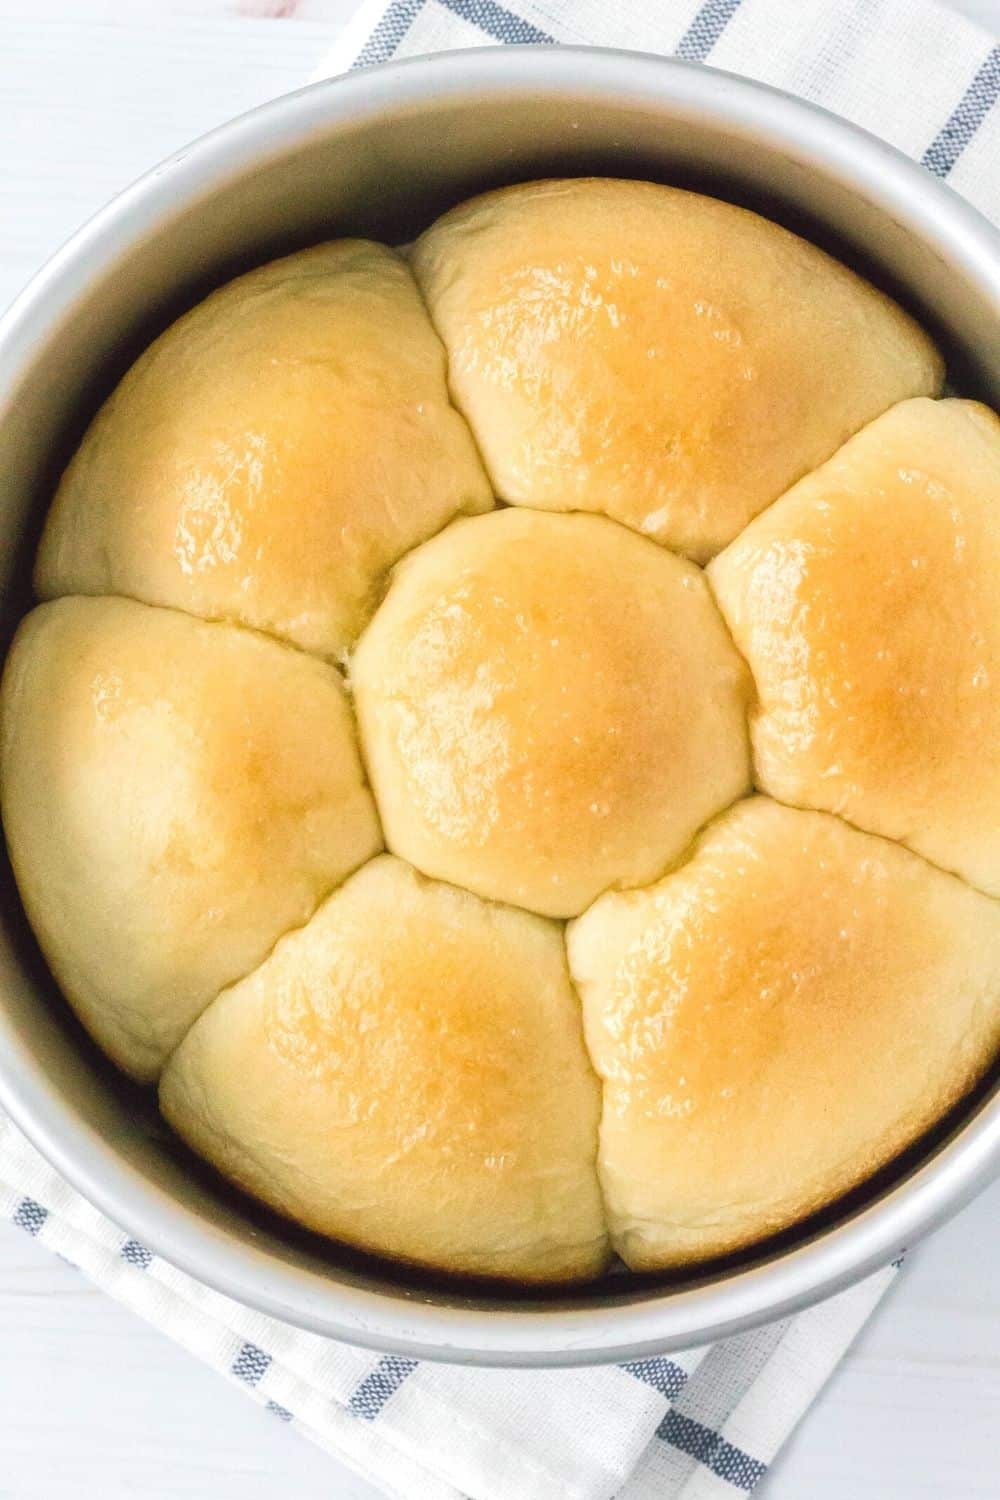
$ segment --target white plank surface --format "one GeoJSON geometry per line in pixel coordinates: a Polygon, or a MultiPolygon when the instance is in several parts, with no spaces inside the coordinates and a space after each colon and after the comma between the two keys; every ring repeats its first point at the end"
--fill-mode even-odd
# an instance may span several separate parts
{"type": "MultiPolygon", "coordinates": [[[[353,0],[28,0],[0,0],[0,306],[78,223],[120,187],[179,144],[227,117],[307,79],[352,7],[353,0]]],[[[0,1500],[321,1500],[374,1500],[375,1493],[176,1347],[92,1290],[80,1276],[14,1228],[0,1224],[0,1500]]],[[[921,1248],[762,1488],[767,1500],[996,1500],[1000,1493],[1000,1184],[921,1248]]],[[[1000,0],[963,0],[957,7],[1000,33],[1000,0]]]]}

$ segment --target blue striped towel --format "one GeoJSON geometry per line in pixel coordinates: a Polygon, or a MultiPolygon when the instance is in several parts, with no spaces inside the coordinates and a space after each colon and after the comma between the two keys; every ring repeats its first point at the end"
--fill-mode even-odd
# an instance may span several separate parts
{"type": "Polygon", "coordinates": [[[890,1266],[857,1286],[797,1316],[710,1347],[627,1364],[575,1370],[485,1370],[417,1362],[400,1356],[380,1356],[318,1337],[259,1314],[194,1281],[111,1223],[55,1173],[7,1119],[0,1113],[0,1215],[79,1267],[92,1281],[246,1390],[278,1420],[294,1423],[304,1434],[397,1500],[712,1500],[734,1500],[752,1490],[896,1275],[890,1266]]]}
{"type": "Polygon", "coordinates": [[[574,44],[625,48],[676,56],[748,76],[814,101],[877,134],[950,183],[996,223],[1000,215],[1000,45],[978,27],[930,0],[665,0],[629,0],[623,5],[601,0],[365,0],[342,39],[317,73],[318,77],[407,56],[493,44],[574,44]]]}
{"type": "MultiPolygon", "coordinates": [[[[268,1409],[398,1500],[731,1500],[754,1489],[898,1271],[894,1264],[815,1309],[712,1347],[616,1366],[566,1371],[477,1370],[376,1355],[319,1338],[258,1314],[193,1281],[108,1221],[56,1174],[0,1113],[0,1214],[80,1267],[93,1281],[248,1391],[268,1409]]],[[[994,220],[1000,219],[1000,50],[983,32],[923,0],[633,0],[627,5],[580,0],[368,0],[317,77],[406,55],[494,43],[588,43],[670,53],[747,74],[813,99],[876,131],[949,181],[994,220]]]]}

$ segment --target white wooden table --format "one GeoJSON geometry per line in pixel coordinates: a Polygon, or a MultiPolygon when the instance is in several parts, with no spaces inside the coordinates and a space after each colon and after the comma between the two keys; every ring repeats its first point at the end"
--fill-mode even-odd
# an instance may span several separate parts
{"type": "MultiPolygon", "coordinates": [[[[227,117],[309,78],[352,6],[349,0],[0,0],[0,304],[4,304],[49,252],[106,197],[179,144],[227,117]]],[[[0,1223],[0,1500],[287,1500],[375,1500],[372,1491],[177,1348],[90,1288],[84,1279],[16,1229],[0,1223]]],[[[773,1500],[998,1500],[1000,1489],[1000,1183],[913,1255],[911,1264],[787,1449],[761,1492],[773,1500]]],[[[1000,32],[1000,0],[962,0],[957,6],[1000,32]]]]}

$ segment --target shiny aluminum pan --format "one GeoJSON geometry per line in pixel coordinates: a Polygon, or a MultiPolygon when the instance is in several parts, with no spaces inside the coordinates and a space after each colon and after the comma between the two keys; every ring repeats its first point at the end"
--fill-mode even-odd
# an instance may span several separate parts
{"type": "MultiPolygon", "coordinates": [[[[555,173],[630,174],[701,187],[759,208],[809,235],[886,285],[933,328],[950,354],[955,385],[1000,405],[1000,236],[947,188],[880,142],[825,113],[760,85],[696,67],[635,54],[539,48],[493,49],[389,65],[292,94],[226,125],[162,164],[95,216],[37,276],[0,325],[0,617],[4,640],[28,601],[30,559],[53,480],[96,403],[147,340],[207,288],[250,264],[325,235],[347,233],[404,241],[444,208],[483,186],[555,173]]],[[[0,880],[0,1101],[39,1149],[76,1187],[142,1243],[222,1292],[304,1328],[376,1348],[475,1363],[552,1365],[634,1358],[719,1337],[802,1307],[858,1279],[956,1210],[1000,1167],[1000,1097],[987,1084],[957,1118],[864,1193],[766,1248],[699,1274],[649,1280],[620,1274],[574,1294],[528,1295],[450,1285],[327,1246],[256,1209],[201,1168],[167,1135],[149,1099],[117,1078],[66,1013],[30,939],[7,867],[0,880]]]]}

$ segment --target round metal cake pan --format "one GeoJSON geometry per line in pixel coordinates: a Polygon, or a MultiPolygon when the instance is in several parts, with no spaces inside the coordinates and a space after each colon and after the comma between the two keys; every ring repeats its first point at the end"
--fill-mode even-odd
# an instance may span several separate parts
{"type": "MultiPolygon", "coordinates": [[[[497,48],[388,65],[302,90],[230,123],[165,161],[98,214],[41,271],[0,323],[0,646],[30,601],[30,560],[54,481],[97,403],[152,335],[212,286],[275,253],[339,233],[406,241],[446,207],[483,187],[545,175],[607,173],[695,186],[756,208],[816,240],[885,286],[933,329],[948,355],[955,387],[1000,406],[1000,236],[967,204],[895,150],[820,110],[745,79],[649,56],[593,50],[497,48]]],[[[633,1358],[711,1340],[802,1307],[854,1282],[956,1210],[1000,1168],[1000,1101],[995,1078],[934,1134],[862,1192],[767,1246],[697,1273],[654,1279],[617,1275],[577,1292],[542,1295],[450,1284],[328,1246],[257,1209],[194,1162],[161,1126],[152,1100],[114,1075],[69,1015],[35,949],[6,863],[0,876],[0,1102],[45,1157],[133,1238],[220,1291],[309,1330],[377,1348],[448,1360],[498,1364],[553,1365],[633,1358]]]]}

